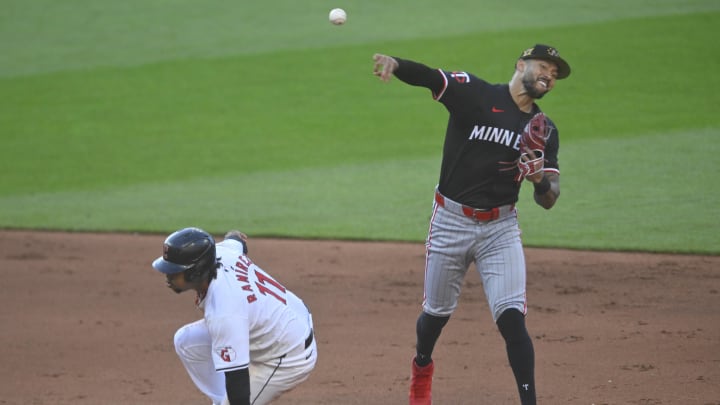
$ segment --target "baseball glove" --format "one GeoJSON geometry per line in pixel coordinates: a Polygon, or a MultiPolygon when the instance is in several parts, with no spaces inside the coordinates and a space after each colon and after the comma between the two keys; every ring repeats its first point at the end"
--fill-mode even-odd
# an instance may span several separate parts
{"type": "Polygon", "coordinates": [[[550,126],[544,113],[541,112],[534,115],[526,125],[521,136],[520,145],[520,149],[521,153],[524,153],[526,147],[532,150],[537,150],[544,151],[546,143],[550,133],[550,126]]]}
{"type": "Polygon", "coordinates": [[[544,151],[546,143],[550,133],[550,126],[544,113],[541,112],[534,115],[526,125],[521,135],[520,146],[521,157],[518,161],[518,167],[520,172],[518,177],[521,179],[527,176],[532,175],[544,169],[544,151]],[[536,158],[531,158],[526,151],[526,148],[532,150],[536,158]]]}

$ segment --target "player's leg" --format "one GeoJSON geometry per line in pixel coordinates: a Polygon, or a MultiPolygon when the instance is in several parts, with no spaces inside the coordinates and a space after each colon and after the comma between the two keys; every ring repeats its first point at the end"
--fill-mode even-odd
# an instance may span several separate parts
{"type": "Polygon", "coordinates": [[[417,337],[415,362],[419,367],[424,367],[432,362],[431,356],[434,350],[435,345],[441,333],[442,329],[448,322],[450,316],[442,316],[444,317],[430,315],[423,311],[416,322],[416,333],[417,337]]]}
{"type": "Polygon", "coordinates": [[[216,372],[212,359],[212,342],[206,325],[204,320],[200,320],[181,327],[176,333],[174,337],[174,343],[176,351],[182,363],[186,369],[192,380],[200,391],[207,396],[216,404],[221,404],[226,394],[224,374],[216,372]]]}
{"type": "Polygon", "coordinates": [[[522,405],[536,405],[536,398],[534,376],[534,351],[533,344],[525,325],[525,316],[515,308],[503,312],[497,321],[497,325],[506,343],[506,349],[509,362],[512,370],[515,377],[522,405]]]}
{"type": "Polygon", "coordinates": [[[416,354],[412,361],[411,370],[411,380],[409,398],[411,405],[426,405],[431,404],[432,399],[432,380],[434,372],[434,363],[431,356],[435,345],[444,326],[449,320],[449,316],[441,317],[435,316],[422,312],[417,321],[416,328],[417,335],[416,354]]]}
{"type": "Polygon", "coordinates": [[[286,390],[280,384],[279,378],[277,374],[279,368],[282,364],[282,358],[278,358],[271,363],[251,363],[249,367],[251,391],[251,403],[254,405],[263,405],[269,403],[278,397],[286,390]]]}
{"type": "Polygon", "coordinates": [[[526,299],[526,272],[524,255],[516,216],[506,218],[488,224],[488,237],[477,252],[476,265],[481,276],[492,315],[505,342],[509,362],[516,380],[522,405],[536,404],[534,377],[534,349],[525,325],[526,299]]]}
{"type": "Polygon", "coordinates": [[[305,342],[282,358],[264,363],[250,363],[250,369],[251,396],[253,405],[260,405],[270,403],[308,379],[317,362],[317,341],[315,339],[305,348],[305,342]]]}
{"type": "Polygon", "coordinates": [[[425,404],[431,401],[431,384],[434,367],[432,353],[443,328],[457,305],[463,280],[469,265],[468,247],[472,244],[473,234],[467,230],[474,225],[469,219],[452,213],[435,205],[426,244],[426,257],[423,310],[416,323],[416,355],[412,362],[412,374],[410,394],[411,404],[425,404]]]}
{"type": "Polygon", "coordinates": [[[426,258],[425,269],[423,311],[418,318],[416,326],[417,338],[417,361],[421,366],[429,363],[435,344],[438,339],[442,329],[457,306],[463,281],[472,257],[467,252],[473,242],[474,236],[471,230],[474,224],[470,219],[447,211],[437,206],[433,213],[426,243],[426,258]]]}

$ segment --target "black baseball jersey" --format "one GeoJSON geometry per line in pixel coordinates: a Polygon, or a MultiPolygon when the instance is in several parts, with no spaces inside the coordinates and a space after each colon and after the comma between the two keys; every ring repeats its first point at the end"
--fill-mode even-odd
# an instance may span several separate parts
{"type": "MultiPolygon", "coordinates": [[[[491,84],[471,74],[464,72],[448,72],[438,69],[432,69],[416,62],[395,58],[400,64],[394,74],[401,80],[412,85],[425,87],[431,90],[434,99],[442,103],[450,113],[444,143],[438,190],[448,198],[475,208],[490,208],[517,202],[522,179],[516,164],[520,156],[519,143],[523,129],[532,116],[541,110],[535,103],[531,114],[520,111],[511,96],[508,84],[491,84]]],[[[550,122],[551,132],[546,144],[544,169],[559,172],[557,157],[559,146],[558,132],[554,124],[550,122]]]]}

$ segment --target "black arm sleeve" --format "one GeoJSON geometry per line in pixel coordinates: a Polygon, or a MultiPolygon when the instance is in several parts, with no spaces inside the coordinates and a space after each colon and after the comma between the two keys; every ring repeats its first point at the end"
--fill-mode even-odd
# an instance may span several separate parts
{"type": "Polygon", "coordinates": [[[226,386],[226,390],[229,402],[232,405],[250,405],[250,385],[249,372],[248,368],[231,371],[225,373],[226,386]]]}
{"type": "Polygon", "coordinates": [[[395,71],[394,74],[398,79],[408,84],[415,86],[420,86],[428,88],[435,94],[439,93],[444,86],[444,80],[442,74],[437,70],[420,63],[395,57],[393,57],[398,63],[398,67],[395,71]]]}

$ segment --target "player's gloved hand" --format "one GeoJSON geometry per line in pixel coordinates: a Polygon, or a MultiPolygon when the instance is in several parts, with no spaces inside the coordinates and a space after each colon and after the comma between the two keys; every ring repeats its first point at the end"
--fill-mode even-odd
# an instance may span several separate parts
{"type": "Polygon", "coordinates": [[[547,140],[549,138],[551,126],[550,126],[544,113],[540,112],[533,116],[526,125],[521,136],[520,143],[520,149],[521,153],[529,149],[535,151],[544,151],[547,140]]]}
{"type": "Polygon", "coordinates": [[[541,112],[534,115],[526,125],[521,135],[520,144],[520,149],[521,155],[518,161],[519,174],[517,180],[530,177],[534,178],[537,177],[537,173],[542,173],[544,166],[544,150],[551,128],[544,113],[541,112]]]}
{"type": "Polygon", "coordinates": [[[248,250],[247,246],[247,242],[248,238],[246,234],[237,230],[230,230],[225,234],[224,239],[231,239],[242,242],[243,246],[243,254],[247,254],[248,250]]]}

